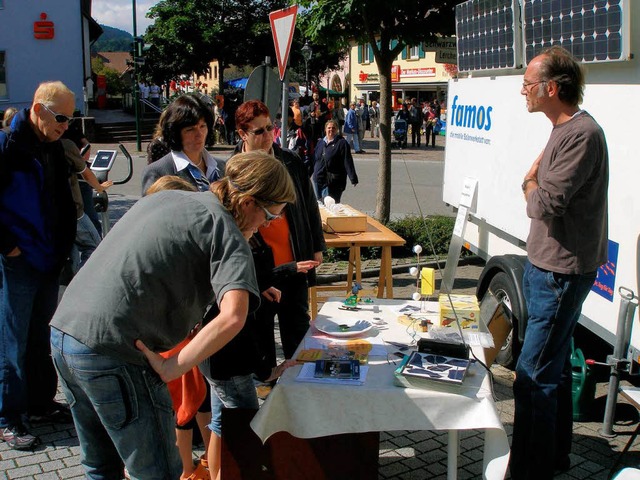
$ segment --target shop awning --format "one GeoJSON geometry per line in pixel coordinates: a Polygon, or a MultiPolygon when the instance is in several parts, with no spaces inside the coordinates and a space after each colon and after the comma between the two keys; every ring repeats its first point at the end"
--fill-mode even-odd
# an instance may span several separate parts
{"type": "Polygon", "coordinates": [[[235,88],[245,89],[248,81],[248,77],[244,77],[246,78],[240,78],[232,80],[225,82],[225,85],[235,88]]]}
{"type": "Polygon", "coordinates": [[[344,92],[340,92],[322,87],[323,86],[318,86],[320,92],[327,92],[328,96],[341,97],[347,97],[349,93],[344,92]]]}

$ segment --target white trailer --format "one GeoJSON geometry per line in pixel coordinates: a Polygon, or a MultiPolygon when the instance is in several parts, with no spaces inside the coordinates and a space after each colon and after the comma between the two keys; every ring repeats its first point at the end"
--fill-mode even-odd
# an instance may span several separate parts
{"type": "MultiPolygon", "coordinates": [[[[584,304],[580,323],[614,346],[621,298],[618,288],[623,287],[638,294],[640,280],[640,57],[640,5],[626,0],[565,2],[557,0],[472,0],[458,6],[456,14],[459,68],[463,71],[448,84],[446,143],[443,198],[447,204],[458,207],[465,178],[477,179],[477,195],[472,206],[463,239],[467,248],[487,260],[478,288],[479,299],[489,289],[511,306],[514,316],[513,331],[497,360],[503,365],[512,366],[522,340],[527,315],[521,284],[529,222],[521,189],[522,178],[546,144],[552,125],[543,113],[528,113],[525,99],[520,93],[526,64],[542,47],[557,43],[584,56],[587,83],[582,108],[590,113],[603,128],[608,142],[610,169],[609,204],[609,262],[599,270],[596,282],[584,304]],[[512,50],[504,52],[490,38],[497,20],[506,20],[506,27],[495,28],[496,33],[508,38],[509,20],[513,28],[512,50]],[[477,59],[490,54],[496,49],[507,54],[487,61],[477,59]],[[604,31],[606,43],[599,42],[604,31]]],[[[628,353],[635,362],[640,361],[640,328],[634,328],[628,353]]]]}

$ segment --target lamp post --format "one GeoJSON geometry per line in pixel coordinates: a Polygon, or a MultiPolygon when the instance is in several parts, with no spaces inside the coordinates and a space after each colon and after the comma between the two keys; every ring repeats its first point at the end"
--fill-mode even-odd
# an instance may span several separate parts
{"type": "Polygon", "coordinates": [[[302,47],[301,52],[305,61],[305,67],[306,89],[306,95],[309,95],[309,80],[308,63],[312,55],[312,49],[308,43],[309,42],[305,42],[304,46],[302,47]]]}
{"type": "Polygon", "coordinates": [[[135,116],[136,140],[137,151],[141,152],[141,137],[140,126],[139,97],[138,93],[139,91],[138,66],[135,55],[138,55],[138,45],[136,41],[137,35],[136,1],[137,0],[132,0],[133,20],[134,53],[133,76],[133,87],[134,109],[135,116]]]}

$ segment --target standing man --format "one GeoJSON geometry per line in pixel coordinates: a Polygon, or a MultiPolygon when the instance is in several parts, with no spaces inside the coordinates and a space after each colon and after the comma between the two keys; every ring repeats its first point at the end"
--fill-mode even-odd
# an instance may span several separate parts
{"type": "Polygon", "coordinates": [[[62,82],[45,82],[36,90],[31,108],[19,111],[8,134],[0,131],[0,339],[0,436],[12,449],[30,449],[38,440],[25,428],[24,419],[28,412],[34,419],[50,418],[57,414],[59,419],[70,419],[67,408],[53,401],[57,388],[57,378],[50,355],[49,324],[58,302],[58,277],[73,244],[76,231],[76,213],[69,184],[70,170],[60,138],[67,129],[75,108],[75,96],[62,82]]]}
{"type": "Polygon", "coordinates": [[[372,104],[369,108],[369,115],[371,124],[371,138],[379,138],[379,128],[380,110],[377,102],[372,100],[372,104]]]}
{"type": "Polygon", "coordinates": [[[346,137],[347,142],[353,144],[353,148],[356,154],[365,153],[361,148],[359,140],[359,124],[358,119],[355,108],[356,106],[355,102],[351,102],[350,107],[345,117],[344,130],[346,137]]]}
{"type": "Polygon", "coordinates": [[[532,219],[527,244],[528,260],[523,279],[523,288],[529,316],[523,346],[517,365],[514,386],[515,411],[511,461],[512,479],[552,479],[555,470],[567,470],[570,466],[569,456],[572,440],[572,417],[570,343],[584,301],[596,277],[597,269],[607,261],[607,220],[608,156],[606,140],[602,129],[588,113],[579,109],[583,97],[584,77],[580,66],[568,51],[556,46],[544,51],[530,62],[525,73],[521,93],[526,97],[528,112],[543,112],[552,123],[553,129],[545,149],[534,162],[522,184],[527,214],[532,219]]]}
{"type": "Polygon", "coordinates": [[[318,93],[313,93],[313,101],[308,107],[309,116],[311,125],[311,141],[314,148],[319,139],[323,136],[324,126],[326,119],[326,115],[328,111],[328,108],[326,104],[320,101],[318,93]]]}
{"type": "Polygon", "coordinates": [[[412,98],[409,107],[409,122],[411,126],[412,134],[412,147],[416,147],[420,148],[421,144],[421,135],[420,131],[422,124],[422,112],[417,103],[417,98],[412,98]]]}

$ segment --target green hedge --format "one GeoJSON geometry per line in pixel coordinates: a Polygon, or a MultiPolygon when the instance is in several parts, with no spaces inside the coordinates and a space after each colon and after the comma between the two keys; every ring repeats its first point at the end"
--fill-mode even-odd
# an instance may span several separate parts
{"type": "MultiPolygon", "coordinates": [[[[407,241],[404,247],[393,247],[392,255],[397,258],[413,256],[413,246],[417,244],[421,245],[423,249],[422,255],[426,257],[432,257],[434,253],[440,257],[446,257],[455,222],[455,217],[437,216],[428,217],[408,216],[398,220],[390,221],[386,226],[407,241]],[[433,250],[430,244],[433,243],[433,250]]],[[[348,248],[334,249],[330,248],[325,256],[325,262],[331,262],[344,261],[348,260],[348,248]]],[[[380,248],[373,247],[361,248],[362,259],[369,259],[380,258],[380,248]]]]}

